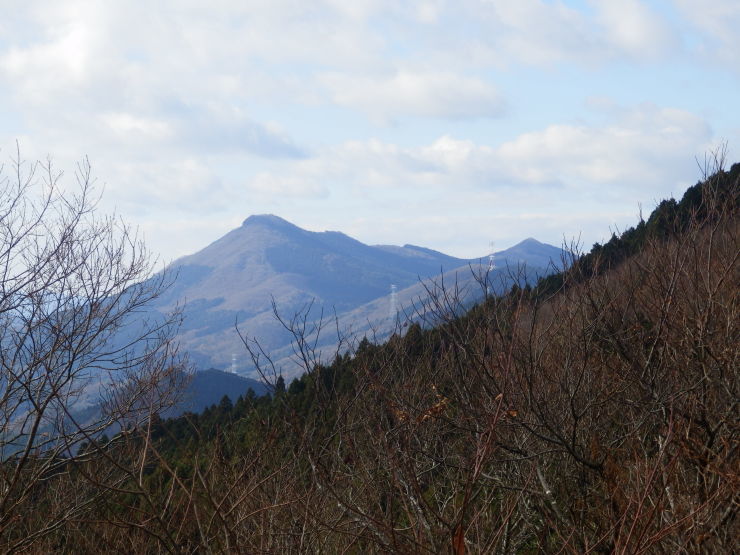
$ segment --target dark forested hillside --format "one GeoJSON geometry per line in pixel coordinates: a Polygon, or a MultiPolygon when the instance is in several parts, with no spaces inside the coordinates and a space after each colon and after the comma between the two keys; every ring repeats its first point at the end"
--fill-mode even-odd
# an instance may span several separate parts
{"type": "Polygon", "coordinates": [[[439,286],[423,309],[432,326],[407,325],[381,346],[363,340],[353,356],[339,356],[329,365],[311,365],[311,345],[304,342],[300,322],[291,328],[298,349],[309,363],[303,376],[286,384],[267,364],[261,370],[274,381],[270,396],[241,395],[234,403],[226,397],[203,412],[168,420],[156,419],[109,440],[90,441],[88,458],[45,480],[28,508],[2,534],[3,547],[44,528],[43,511],[81,488],[99,488],[100,494],[71,520],[38,534],[33,547],[39,551],[314,553],[590,553],[732,553],[738,550],[738,409],[740,240],[738,222],[739,164],[728,172],[718,171],[687,191],[681,201],[663,201],[647,219],[579,258],[572,267],[529,288],[516,287],[459,315],[454,290],[439,286]]]}
{"type": "Polygon", "coordinates": [[[542,295],[556,292],[563,284],[566,275],[574,279],[586,278],[620,264],[624,260],[640,251],[649,240],[665,240],[686,231],[692,226],[709,224],[721,215],[726,206],[732,206],[738,195],[738,183],[740,179],[740,163],[736,163],[727,171],[721,171],[687,189],[680,201],[673,199],[663,200],[653,211],[647,220],[641,219],[637,225],[628,229],[619,235],[613,233],[609,241],[603,245],[596,243],[588,254],[579,258],[570,271],[551,275],[541,279],[537,289],[542,295]]]}
{"type": "Polygon", "coordinates": [[[225,394],[233,402],[239,397],[244,395],[250,390],[257,395],[264,395],[268,388],[264,383],[214,368],[195,372],[188,377],[184,388],[177,403],[164,413],[169,416],[178,416],[185,412],[198,413],[210,406],[219,402],[225,394]]]}

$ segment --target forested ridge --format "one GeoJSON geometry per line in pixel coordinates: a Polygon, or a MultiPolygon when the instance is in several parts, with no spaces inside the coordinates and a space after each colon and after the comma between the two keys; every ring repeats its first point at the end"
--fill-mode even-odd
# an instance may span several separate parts
{"type": "MultiPolygon", "coordinates": [[[[319,363],[299,314],[285,319],[307,372],[287,385],[269,362],[260,368],[273,385],[270,396],[247,394],[233,403],[227,397],[202,413],[164,420],[155,415],[110,438],[90,436],[78,458],[40,480],[0,531],[3,550],[58,552],[423,553],[730,553],[738,549],[738,323],[740,163],[719,170],[687,190],[680,201],[663,200],[646,220],[565,263],[563,269],[530,287],[516,287],[464,311],[451,284],[437,283],[417,309],[416,318],[381,345],[364,338],[351,352],[338,352],[332,363],[319,363]],[[77,495],[81,506],[45,530],[45,522],[77,495]]],[[[524,269],[510,268],[519,278],[524,269]]]]}

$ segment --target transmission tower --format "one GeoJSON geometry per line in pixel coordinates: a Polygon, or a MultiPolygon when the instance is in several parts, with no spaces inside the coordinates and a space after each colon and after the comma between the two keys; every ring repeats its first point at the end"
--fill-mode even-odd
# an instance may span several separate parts
{"type": "Polygon", "coordinates": [[[236,354],[232,353],[231,364],[230,369],[231,373],[236,374],[237,372],[237,359],[236,354]]]}
{"type": "Polygon", "coordinates": [[[395,319],[397,315],[397,288],[395,284],[392,284],[391,287],[390,299],[389,318],[391,319],[395,319]]]}
{"type": "Polygon", "coordinates": [[[494,252],[494,243],[492,240],[489,244],[490,251],[488,268],[486,274],[486,295],[490,297],[491,291],[491,285],[490,281],[492,278],[491,273],[495,269],[494,252]]]}

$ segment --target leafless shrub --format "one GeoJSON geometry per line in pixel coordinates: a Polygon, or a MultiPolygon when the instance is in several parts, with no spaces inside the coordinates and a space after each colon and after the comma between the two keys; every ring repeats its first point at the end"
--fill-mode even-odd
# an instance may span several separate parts
{"type": "Polygon", "coordinates": [[[183,376],[173,337],[180,315],[140,320],[148,304],[164,290],[171,279],[165,272],[152,276],[153,265],[137,234],[114,216],[101,217],[96,214],[96,190],[87,159],[77,166],[75,187],[65,189],[51,162],[28,164],[18,155],[0,177],[0,425],[0,543],[5,550],[14,551],[26,548],[71,520],[83,517],[97,497],[121,478],[115,473],[93,482],[79,481],[76,473],[95,452],[101,452],[101,434],[140,424],[171,399],[171,394],[183,376]],[[70,484],[60,478],[77,476],[70,484]],[[33,507],[40,496],[46,502],[33,507]]]}

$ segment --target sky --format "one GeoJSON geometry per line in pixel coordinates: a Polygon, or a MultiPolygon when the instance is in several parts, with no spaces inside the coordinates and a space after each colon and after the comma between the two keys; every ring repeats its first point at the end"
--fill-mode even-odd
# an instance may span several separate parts
{"type": "Polygon", "coordinates": [[[8,165],[19,143],[22,157],[28,161],[51,159],[64,174],[63,187],[73,188],[75,163],[87,156],[103,192],[100,211],[116,214],[140,230],[151,250],[165,262],[199,250],[253,214],[273,213],[309,230],[338,230],[369,244],[416,244],[462,257],[479,257],[531,237],[556,245],[575,240],[586,248],[637,222],[640,211],[646,214],[663,198],[678,196],[701,177],[698,161],[724,143],[729,162],[740,161],[740,0],[486,0],[345,0],[75,1],[0,0],[0,158],[8,165]]]}

